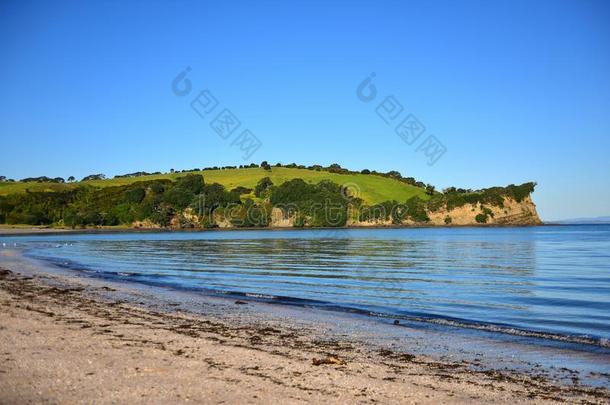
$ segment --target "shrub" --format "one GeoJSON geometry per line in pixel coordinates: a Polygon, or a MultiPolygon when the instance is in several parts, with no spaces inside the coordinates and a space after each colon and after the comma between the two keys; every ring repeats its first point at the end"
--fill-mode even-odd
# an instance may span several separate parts
{"type": "Polygon", "coordinates": [[[493,212],[490,208],[484,207],[482,207],[482,213],[493,218],[494,217],[494,213],[493,212]]]}
{"type": "Polygon", "coordinates": [[[485,214],[482,213],[477,215],[476,214],[475,221],[478,223],[486,223],[488,219],[488,216],[485,214]]]}
{"type": "Polygon", "coordinates": [[[251,190],[253,189],[245,187],[241,186],[239,186],[234,188],[230,191],[233,193],[237,193],[239,195],[245,194],[249,194],[253,191],[251,190]]]}
{"type": "Polygon", "coordinates": [[[138,204],[142,201],[145,196],[145,191],[142,187],[138,187],[133,189],[125,191],[125,201],[129,204],[138,204]]]}
{"type": "Polygon", "coordinates": [[[406,201],[407,215],[408,217],[417,222],[428,222],[429,218],[426,211],[426,205],[424,201],[419,198],[420,197],[415,196],[406,201]]]}
{"type": "Polygon", "coordinates": [[[178,188],[194,195],[201,193],[205,185],[203,176],[198,174],[189,174],[185,176],[178,178],[172,188],[178,188]]]}
{"type": "Polygon", "coordinates": [[[266,192],[268,188],[272,186],[273,184],[272,180],[268,177],[263,177],[265,178],[260,179],[255,188],[254,191],[255,196],[260,197],[262,196],[264,192],[266,192]]]}

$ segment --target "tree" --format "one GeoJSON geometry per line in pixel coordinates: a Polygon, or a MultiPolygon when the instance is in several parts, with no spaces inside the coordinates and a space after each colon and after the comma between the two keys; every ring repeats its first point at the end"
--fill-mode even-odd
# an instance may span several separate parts
{"type": "Polygon", "coordinates": [[[435,187],[432,185],[428,184],[427,186],[426,184],[426,194],[429,195],[433,195],[435,192],[435,187]]]}
{"type": "Polygon", "coordinates": [[[180,188],[193,194],[199,194],[203,189],[205,184],[203,176],[198,174],[189,174],[185,176],[179,177],[176,181],[174,187],[180,188]]]}
{"type": "Polygon", "coordinates": [[[415,196],[410,198],[406,202],[407,215],[413,220],[417,222],[428,222],[429,218],[426,211],[426,205],[424,201],[419,198],[420,197],[415,196]]]}
{"type": "Polygon", "coordinates": [[[4,176],[0,176],[0,182],[4,182],[6,179],[6,177],[4,176]]]}
{"type": "Polygon", "coordinates": [[[142,187],[138,187],[133,189],[127,190],[124,194],[125,201],[130,204],[138,204],[144,199],[145,195],[145,191],[142,187]]]}
{"type": "Polygon", "coordinates": [[[260,197],[261,197],[266,190],[273,185],[273,183],[269,177],[264,177],[258,182],[254,190],[254,192],[255,196],[260,197]]]}
{"type": "Polygon", "coordinates": [[[271,167],[267,161],[263,161],[260,165],[260,167],[267,171],[271,171],[271,167]]]}
{"type": "Polygon", "coordinates": [[[333,163],[328,167],[328,171],[332,173],[346,173],[349,171],[346,169],[342,168],[339,164],[335,163],[333,163]]]}
{"type": "Polygon", "coordinates": [[[361,174],[369,174],[371,173],[370,170],[367,169],[363,169],[361,172],[361,174]]]}
{"type": "Polygon", "coordinates": [[[69,176],[67,180],[69,182],[74,182],[76,180],[74,176],[69,176]]]}
{"type": "Polygon", "coordinates": [[[406,177],[405,179],[404,177],[404,182],[411,185],[416,185],[417,182],[415,178],[413,177],[406,177]]]}
{"type": "Polygon", "coordinates": [[[173,207],[180,210],[185,208],[195,200],[196,195],[200,194],[203,190],[205,185],[203,176],[196,174],[189,174],[183,177],[179,177],[173,185],[164,193],[163,198],[164,202],[173,207]]]}
{"type": "Polygon", "coordinates": [[[107,177],[103,174],[91,174],[93,175],[89,175],[83,178],[82,181],[99,180],[103,180],[107,177]]]}
{"type": "Polygon", "coordinates": [[[399,179],[403,177],[402,176],[400,172],[396,171],[390,171],[386,173],[388,177],[399,179]]]}

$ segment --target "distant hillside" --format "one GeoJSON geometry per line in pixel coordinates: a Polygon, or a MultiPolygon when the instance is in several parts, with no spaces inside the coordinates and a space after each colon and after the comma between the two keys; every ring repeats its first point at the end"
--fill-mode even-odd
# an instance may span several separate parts
{"type": "Polygon", "coordinates": [[[610,216],[601,216],[597,217],[592,217],[578,218],[568,219],[553,221],[548,221],[548,223],[553,224],[562,224],[566,225],[570,224],[584,224],[582,225],[591,224],[610,224],[610,216]]]}
{"type": "Polygon", "coordinates": [[[105,180],[102,174],[89,175],[80,182],[66,182],[61,178],[37,177],[17,182],[6,180],[0,182],[0,223],[12,225],[24,224],[63,227],[84,227],[117,226],[137,228],[182,228],[283,227],[405,226],[537,225],[541,223],[530,195],[536,187],[534,182],[475,190],[450,187],[440,192],[431,186],[395,171],[382,173],[366,170],[354,172],[335,164],[328,166],[271,166],[265,161],[259,166],[210,168],[168,173],[132,173],[105,180]]]}
{"type": "Polygon", "coordinates": [[[249,168],[222,169],[180,172],[132,177],[124,177],[102,180],[95,180],[67,183],[35,182],[0,182],[0,195],[5,195],[24,192],[28,190],[32,192],[47,191],[59,191],[73,189],[79,186],[88,185],[99,187],[121,186],[132,184],[139,181],[147,181],[163,179],[174,180],[187,174],[200,174],[204,176],[206,183],[219,183],[229,190],[239,186],[254,189],[259,180],[268,176],[274,184],[278,185],[295,178],[300,178],[309,183],[318,183],[324,180],[328,180],[341,185],[356,185],[359,189],[360,196],[367,204],[375,204],[389,200],[404,201],[412,197],[417,196],[423,199],[428,199],[425,188],[407,184],[398,180],[374,174],[367,174],[353,173],[343,174],[320,170],[280,167],[273,167],[269,170],[265,170],[259,167],[249,168]]]}

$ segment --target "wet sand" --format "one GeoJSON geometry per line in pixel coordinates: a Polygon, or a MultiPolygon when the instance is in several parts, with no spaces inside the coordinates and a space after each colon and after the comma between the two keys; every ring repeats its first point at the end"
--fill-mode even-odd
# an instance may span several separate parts
{"type": "Polygon", "coordinates": [[[516,403],[550,403],[559,402],[608,403],[610,394],[607,389],[575,385],[563,386],[542,377],[523,373],[476,370],[465,362],[442,362],[423,356],[383,349],[327,334],[324,326],[299,321],[288,316],[272,318],[261,317],[252,303],[222,300],[195,301],[197,312],[173,298],[173,293],[146,292],[115,283],[48,272],[34,268],[15,268],[16,262],[0,258],[0,370],[0,403],[54,402],[147,403],[153,402],[240,403],[296,403],[308,401],[318,403],[516,403]]]}

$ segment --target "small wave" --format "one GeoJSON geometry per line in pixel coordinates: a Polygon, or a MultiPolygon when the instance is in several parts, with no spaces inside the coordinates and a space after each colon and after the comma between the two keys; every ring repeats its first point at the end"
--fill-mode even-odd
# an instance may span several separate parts
{"type": "Polygon", "coordinates": [[[610,340],[605,338],[601,338],[582,335],[574,335],[562,334],[540,331],[522,329],[509,325],[486,323],[471,322],[466,320],[460,320],[442,317],[430,316],[427,317],[423,316],[394,315],[382,313],[375,313],[371,312],[370,315],[379,317],[405,320],[415,322],[427,323],[459,328],[472,329],[488,332],[500,333],[522,337],[542,339],[570,343],[582,344],[610,348],[610,340]]]}
{"type": "Polygon", "coordinates": [[[246,293],[244,294],[246,297],[257,298],[267,299],[274,300],[279,298],[276,296],[264,294],[254,293],[246,293]]]}
{"type": "Polygon", "coordinates": [[[346,313],[353,313],[367,316],[390,319],[398,319],[423,324],[427,324],[466,329],[470,329],[493,333],[499,333],[521,337],[595,346],[605,348],[610,348],[610,339],[585,335],[577,335],[563,334],[518,328],[512,325],[488,323],[456,318],[446,317],[440,315],[424,313],[395,313],[371,310],[371,307],[367,308],[345,305],[319,300],[267,294],[262,293],[212,289],[197,287],[186,287],[182,285],[165,281],[160,277],[156,280],[150,275],[129,272],[109,271],[97,270],[66,259],[25,254],[30,257],[48,262],[62,268],[89,273],[102,278],[129,278],[142,284],[199,292],[217,296],[230,297],[238,297],[255,301],[294,306],[314,308],[346,313]]]}

